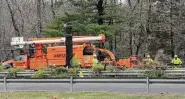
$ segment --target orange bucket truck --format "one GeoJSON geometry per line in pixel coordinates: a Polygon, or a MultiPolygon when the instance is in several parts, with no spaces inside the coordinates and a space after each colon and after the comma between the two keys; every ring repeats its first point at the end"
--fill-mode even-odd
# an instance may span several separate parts
{"type": "MultiPolygon", "coordinates": [[[[11,45],[15,47],[15,48],[24,49],[28,49],[28,51],[26,52],[22,51],[19,56],[18,56],[12,61],[11,62],[13,68],[20,68],[24,69],[37,70],[41,68],[46,68],[50,65],[61,66],[65,66],[66,62],[66,54],[65,37],[51,38],[33,38],[29,39],[26,41],[23,40],[23,37],[13,37],[12,40],[11,45]]],[[[93,62],[93,55],[94,53],[99,51],[106,54],[109,58],[108,62],[107,60],[105,61],[110,63],[119,67],[128,65],[127,66],[131,67],[134,65],[130,63],[133,61],[129,58],[130,59],[121,59],[117,61],[116,62],[114,54],[110,51],[106,49],[96,48],[95,45],[92,44],[92,42],[97,41],[101,43],[104,43],[105,41],[105,36],[102,34],[101,34],[97,36],[73,36],[72,40],[73,42],[73,55],[78,59],[79,63],[82,68],[89,68],[92,66],[93,62]]],[[[100,62],[104,63],[104,61],[100,61],[100,62]]]]}

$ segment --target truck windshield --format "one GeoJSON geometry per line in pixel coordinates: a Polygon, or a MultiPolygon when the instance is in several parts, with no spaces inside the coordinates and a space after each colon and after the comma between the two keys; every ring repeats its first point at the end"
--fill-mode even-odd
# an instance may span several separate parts
{"type": "Polygon", "coordinates": [[[21,56],[17,56],[15,59],[15,61],[24,61],[25,59],[25,55],[20,55],[21,56]]]}

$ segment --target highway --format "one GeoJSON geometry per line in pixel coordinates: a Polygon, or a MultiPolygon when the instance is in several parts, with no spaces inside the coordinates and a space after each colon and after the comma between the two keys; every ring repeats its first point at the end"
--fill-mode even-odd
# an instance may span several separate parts
{"type": "MultiPolygon", "coordinates": [[[[147,89],[147,88],[146,84],[142,84],[134,83],[131,84],[127,83],[83,83],[73,84],[73,91],[76,92],[94,92],[94,91],[98,92],[102,91],[117,92],[121,92],[138,93],[146,93],[147,89]]],[[[61,83],[11,83],[7,84],[7,90],[10,91],[41,91],[58,92],[69,92],[70,88],[70,84],[65,83],[59,84],[61,83]]],[[[183,84],[150,84],[150,92],[153,93],[185,93],[185,85],[183,84]]],[[[2,82],[0,85],[0,92],[3,92],[4,90],[4,85],[2,82]]]]}

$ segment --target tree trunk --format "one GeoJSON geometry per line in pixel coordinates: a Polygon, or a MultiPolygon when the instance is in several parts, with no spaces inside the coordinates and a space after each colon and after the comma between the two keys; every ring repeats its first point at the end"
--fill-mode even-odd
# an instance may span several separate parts
{"type": "Polygon", "coordinates": [[[136,56],[138,56],[140,47],[142,46],[138,45],[136,48],[136,56]]]}
{"type": "Polygon", "coordinates": [[[22,23],[21,24],[21,29],[20,30],[23,36],[24,30],[24,20],[22,12],[17,2],[17,0],[11,0],[11,1],[16,7],[20,15],[22,23]]]}
{"type": "Polygon", "coordinates": [[[131,0],[127,0],[128,4],[130,8],[131,9],[132,9],[131,0]]]}
{"type": "Polygon", "coordinates": [[[109,48],[112,52],[113,50],[113,40],[111,38],[109,41],[109,48]]]}
{"type": "Polygon", "coordinates": [[[37,2],[37,24],[38,22],[37,26],[38,24],[38,29],[36,35],[38,37],[39,37],[39,33],[43,32],[42,31],[42,26],[41,13],[41,0],[36,0],[37,2]]]}
{"type": "Polygon", "coordinates": [[[17,24],[16,26],[16,21],[15,20],[13,11],[9,3],[9,0],[6,0],[6,1],[8,8],[11,18],[12,23],[15,31],[16,36],[21,36],[21,34],[19,30],[17,24]]]}
{"type": "Polygon", "coordinates": [[[129,30],[129,34],[130,44],[129,42],[130,46],[130,55],[134,55],[133,54],[132,51],[133,53],[132,41],[132,35],[133,37],[131,30],[129,30]]]}
{"type": "Polygon", "coordinates": [[[136,46],[135,41],[136,43],[135,36],[136,38],[135,34],[136,36],[135,32],[131,32],[132,38],[132,43],[131,41],[132,45],[131,43],[132,49],[132,54],[130,55],[135,55],[136,53],[136,46]]]}
{"type": "Polygon", "coordinates": [[[144,42],[145,40],[145,45],[144,56],[147,54],[149,54],[148,47],[149,41],[148,37],[151,33],[150,27],[151,15],[151,9],[152,7],[151,0],[148,0],[148,9],[147,13],[146,26],[145,24],[146,30],[146,36],[144,42]]]}
{"type": "Polygon", "coordinates": [[[104,10],[103,3],[104,0],[99,0],[97,6],[99,18],[98,19],[98,24],[101,25],[105,22],[104,21],[102,17],[104,14],[103,15],[104,10]]]}
{"type": "Polygon", "coordinates": [[[3,41],[2,39],[3,50],[5,54],[5,57],[7,53],[6,50],[5,39],[6,33],[5,32],[5,28],[3,26],[3,41]]]}
{"type": "MultiPolygon", "coordinates": [[[[134,30],[133,32],[130,28],[132,28],[134,23],[133,20],[130,20],[128,24],[129,28],[129,36],[130,42],[129,41],[130,47],[130,55],[134,55],[136,52],[135,39],[135,35],[134,30]]],[[[136,9],[137,6],[140,2],[140,0],[137,0],[135,5],[132,5],[132,4],[131,0],[127,0],[127,2],[129,6],[131,14],[130,16],[132,17],[135,9],[136,9]]]]}
{"type": "Polygon", "coordinates": [[[138,33],[139,37],[140,38],[136,41],[138,42],[136,46],[136,50],[135,55],[137,55],[138,56],[140,48],[143,43],[144,40],[142,39],[141,34],[143,33],[143,29],[142,26],[143,28],[142,19],[142,15],[143,7],[143,3],[141,1],[140,10],[140,33],[138,33]]]}
{"type": "Polygon", "coordinates": [[[56,14],[55,11],[54,4],[53,0],[51,0],[51,8],[53,19],[54,19],[56,14]]]}
{"type": "Polygon", "coordinates": [[[175,53],[174,52],[175,47],[174,44],[174,36],[173,29],[172,16],[172,8],[173,4],[172,0],[170,2],[170,22],[171,20],[170,25],[170,34],[171,48],[171,56],[173,57],[175,53]]]}
{"type": "Polygon", "coordinates": [[[115,34],[114,39],[114,50],[116,53],[117,49],[117,38],[116,40],[117,35],[116,37],[117,34],[115,34]]]}
{"type": "MultiPolygon", "coordinates": [[[[2,23],[3,16],[2,18],[2,14],[0,14],[0,47],[3,47],[1,46],[2,44],[2,28],[1,27],[3,26],[1,26],[3,22],[2,23]]],[[[2,7],[1,3],[3,2],[1,0],[0,3],[0,13],[3,13],[2,7]]]]}
{"type": "Polygon", "coordinates": [[[150,25],[151,13],[151,9],[152,5],[151,4],[151,0],[148,0],[149,7],[148,5],[148,9],[147,13],[148,11],[148,16],[147,20],[146,29],[147,34],[150,34],[151,30],[150,32],[150,25]]]}

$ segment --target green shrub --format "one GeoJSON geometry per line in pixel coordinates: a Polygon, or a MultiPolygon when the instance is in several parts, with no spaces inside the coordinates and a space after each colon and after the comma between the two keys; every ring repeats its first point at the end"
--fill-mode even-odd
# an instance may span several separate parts
{"type": "Polygon", "coordinates": [[[62,78],[60,77],[64,78],[62,77],[68,77],[69,73],[68,75],[68,69],[64,67],[55,67],[57,68],[53,68],[53,69],[49,71],[50,73],[49,77],[54,78],[62,78]]]}
{"type": "Polygon", "coordinates": [[[16,68],[9,68],[8,71],[8,77],[16,77],[16,73],[19,72],[25,72],[25,69],[18,68],[14,69],[16,68]]]}
{"type": "Polygon", "coordinates": [[[96,64],[97,63],[93,63],[92,67],[92,71],[95,72],[102,72],[100,71],[104,70],[104,66],[100,63],[96,64]]]}
{"type": "Polygon", "coordinates": [[[54,69],[53,69],[49,76],[49,77],[56,78],[61,78],[73,76],[77,76],[80,69],[81,68],[72,68],[68,69],[64,67],[58,67],[54,69]]]}
{"type": "Polygon", "coordinates": [[[67,70],[69,71],[68,72],[69,76],[77,76],[80,70],[80,68],[71,68],[67,70]]]}
{"type": "Polygon", "coordinates": [[[15,79],[16,75],[16,70],[14,68],[10,68],[9,70],[8,68],[8,77],[14,77],[15,79]]]}
{"type": "Polygon", "coordinates": [[[16,72],[25,72],[25,69],[20,68],[16,68],[15,71],[16,72]]]}
{"type": "Polygon", "coordinates": [[[80,61],[76,58],[78,57],[74,56],[71,61],[71,64],[73,68],[80,68],[80,61]]]}
{"type": "Polygon", "coordinates": [[[145,74],[145,77],[158,78],[160,78],[164,76],[164,71],[160,70],[154,70],[150,71],[145,71],[144,76],[145,74]]]}
{"type": "Polygon", "coordinates": [[[116,67],[111,65],[107,65],[106,67],[106,71],[115,71],[116,69],[116,67]]]}
{"type": "Polygon", "coordinates": [[[45,69],[40,69],[31,77],[34,78],[45,78],[45,74],[44,76],[45,72],[45,69]]]}
{"type": "Polygon", "coordinates": [[[6,68],[6,67],[1,64],[0,65],[0,72],[4,71],[6,68]]]}
{"type": "Polygon", "coordinates": [[[56,74],[67,73],[68,72],[67,68],[63,67],[59,67],[55,68],[53,73],[56,74]]]}
{"type": "Polygon", "coordinates": [[[63,74],[59,74],[53,75],[55,74],[48,76],[51,78],[69,78],[70,77],[68,73],[61,73],[63,74]]]}

